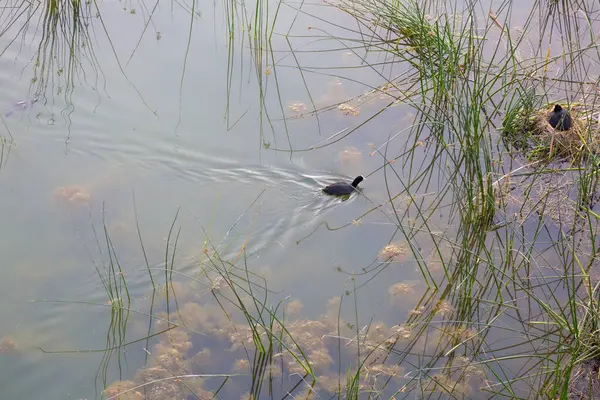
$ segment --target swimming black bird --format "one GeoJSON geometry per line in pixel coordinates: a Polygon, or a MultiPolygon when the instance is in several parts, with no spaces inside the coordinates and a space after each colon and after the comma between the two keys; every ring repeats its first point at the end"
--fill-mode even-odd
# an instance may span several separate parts
{"type": "Polygon", "coordinates": [[[568,112],[561,107],[560,105],[556,104],[553,110],[550,114],[548,121],[551,126],[556,129],[560,131],[565,131],[571,128],[572,121],[570,116],[568,112]]]}
{"type": "Polygon", "coordinates": [[[357,187],[360,182],[364,180],[364,177],[361,175],[356,177],[352,183],[350,184],[346,182],[340,182],[329,185],[322,189],[323,192],[330,195],[339,196],[343,196],[351,194],[357,187]]]}

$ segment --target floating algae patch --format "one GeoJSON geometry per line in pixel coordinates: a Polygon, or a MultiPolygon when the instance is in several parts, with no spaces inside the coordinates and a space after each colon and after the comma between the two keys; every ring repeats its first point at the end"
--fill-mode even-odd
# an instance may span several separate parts
{"type": "Polygon", "coordinates": [[[201,375],[191,375],[189,371],[191,370],[190,361],[187,355],[192,346],[188,332],[180,329],[174,329],[161,337],[160,342],[148,353],[150,357],[149,365],[138,371],[133,381],[117,381],[104,390],[104,395],[110,399],[143,399],[147,400],[180,399],[185,399],[191,396],[196,399],[212,399],[214,395],[203,388],[204,380],[201,375]]]}
{"type": "Polygon", "coordinates": [[[600,151],[600,125],[599,120],[600,110],[582,103],[572,103],[570,107],[564,106],[571,117],[572,123],[570,129],[564,131],[553,128],[548,121],[556,103],[551,103],[539,108],[534,107],[532,98],[525,96],[513,107],[509,109],[503,121],[502,127],[505,137],[526,156],[529,160],[550,162],[555,161],[562,161],[574,164],[580,164],[591,156],[595,156],[600,151]]]}
{"type": "Polygon", "coordinates": [[[91,196],[88,189],[82,186],[78,185],[69,185],[65,186],[59,187],[54,191],[54,198],[69,202],[78,204],[87,203],[90,201],[91,196]]]}
{"type": "Polygon", "coordinates": [[[387,245],[381,249],[378,255],[378,259],[385,261],[403,261],[407,257],[409,253],[409,249],[406,243],[402,241],[398,241],[400,242],[391,243],[387,245]]]}
{"type": "Polygon", "coordinates": [[[0,338],[0,353],[7,352],[11,352],[16,350],[17,349],[17,345],[15,339],[10,336],[4,336],[0,338]]]}
{"type": "Polygon", "coordinates": [[[362,159],[362,152],[354,147],[350,147],[343,150],[339,152],[338,158],[342,167],[348,164],[351,165],[355,165],[359,164],[362,159]]]}

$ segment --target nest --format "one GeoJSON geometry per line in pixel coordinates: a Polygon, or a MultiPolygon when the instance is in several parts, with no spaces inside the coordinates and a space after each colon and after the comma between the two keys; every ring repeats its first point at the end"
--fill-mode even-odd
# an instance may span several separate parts
{"type": "Polygon", "coordinates": [[[576,365],[571,374],[569,383],[568,396],[568,400],[593,399],[600,398],[600,382],[598,378],[598,374],[600,370],[600,360],[597,358],[593,358],[576,365]]]}
{"type": "Polygon", "coordinates": [[[532,117],[529,140],[529,159],[540,159],[549,161],[560,159],[574,163],[580,163],[590,156],[597,153],[600,149],[600,125],[597,119],[592,118],[593,112],[582,105],[572,104],[569,110],[572,121],[571,129],[564,131],[560,131],[553,128],[548,122],[549,115],[554,105],[538,110],[532,117]]]}

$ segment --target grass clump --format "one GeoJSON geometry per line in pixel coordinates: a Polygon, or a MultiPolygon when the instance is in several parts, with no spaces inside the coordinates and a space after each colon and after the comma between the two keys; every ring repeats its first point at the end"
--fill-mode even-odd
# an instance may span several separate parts
{"type": "Polygon", "coordinates": [[[546,381],[548,387],[547,394],[553,398],[584,399],[594,399],[600,397],[600,383],[599,379],[600,363],[600,330],[599,319],[600,309],[599,304],[600,288],[598,284],[592,287],[590,279],[584,278],[581,287],[586,294],[577,303],[569,301],[571,307],[576,307],[572,323],[565,322],[561,327],[562,333],[560,343],[562,350],[559,354],[556,370],[552,377],[555,379],[546,381]]]}
{"type": "Polygon", "coordinates": [[[452,55],[457,53],[456,40],[454,39],[450,21],[444,18],[440,21],[427,14],[421,5],[415,1],[408,2],[377,2],[375,5],[379,10],[370,10],[379,17],[373,23],[375,29],[379,28],[386,29],[395,47],[395,54],[408,54],[413,58],[416,66],[425,62],[432,62],[437,65],[444,64],[452,59],[452,55]]]}
{"type": "Polygon", "coordinates": [[[527,132],[533,131],[535,123],[533,116],[539,107],[537,103],[534,90],[519,90],[517,94],[518,97],[514,103],[509,105],[502,123],[502,131],[506,139],[514,146],[518,148],[525,148],[527,141],[527,132]]]}

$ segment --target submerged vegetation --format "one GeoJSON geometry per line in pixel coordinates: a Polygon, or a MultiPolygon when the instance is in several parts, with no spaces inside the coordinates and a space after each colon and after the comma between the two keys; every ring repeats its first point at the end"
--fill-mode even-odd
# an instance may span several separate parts
{"type": "MultiPolygon", "coordinates": [[[[400,121],[400,110],[411,110],[413,121],[385,137],[373,133],[371,155],[381,160],[381,166],[364,177],[385,182],[383,201],[360,194],[371,207],[342,227],[325,226],[330,230],[353,229],[378,217],[395,229],[371,264],[350,270],[337,267],[350,286],[345,293],[335,294],[318,317],[303,316],[301,299],[291,299],[269,289],[269,281],[254,269],[245,244],[214,244],[208,234],[194,259],[195,275],[185,275],[176,269],[179,233],[174,220],[166,240],[165,258],[160,267],[151,267],[138,225],[138,235],[152,293],[149,313],[133,307],[127,279],[131,270],[121,263],[106,228],[102,234],[106,260],[96,268],[107,294],[111,316],[105,356],[100,373],[105,399],[232,398],[391,398],[420,397],[593,398],[599,396],[598,369],[600,365],[600,283],[598,266],[598,207],[599,82],[588,66],[599,69],[597,5],[559,1],[532,2],[530,12],[513,24],[525,5],[508,0],[495,4],[433,0],[341,0],[320,4],[355,22],[352,28],[313,15],[308,5],[258,0],[255,4],[225,2],[229,44],[250,46],[259,94],[262,151],[307,152],[333,146],[385,116],[400,121]],[[313,41],[334,43],[333,51],[349,52],[360,59],[360,67],[377,75],[377,83],[364,82],[364,95],[320,107],[309,89],[310,76],[325,73],[314,67],[303,67],[296,53],[295,41],[306,38],[291,31],[299,16],[314,18],[315,24],[308,27],[313,41]],[[388,282],[389,308],[402,307],[393,321],[377,321],[359,307],[385,270],[409,264],[420,273],[420,281],[388,282]],[[313,145],[298,148],[289,132],[291,119],[313,118],[320,130],[322,117],[331,111],[341,112],[353,125],[313,145]],[[307,92],[307,103],[292,102],[293,118],[285,119],[291,105],[284,103],[278,81],[283,65],[278,53],[285,52],[307,92]],[[111,383],[108,379],[110,368],[130,346],[144,346],[147,362],[136,374],[111,383]],[[569,131],[557,132],[547,124],[547,114],[557,99],[570,109],[575,123],[569,131]],[[149,322],[146,336],[131,339],[126,328],[131,313],[148,314],[149,322]],[[279,26],[280,7],[293,7],[292,26],[279,26]],[[273,42],[281,36],[288,49],[274,48],[273,42]],[[284,147],[276,134],[285,131],[284,147]]],[[[94,59],[87,26],[99,10],[94,2],[42,1],[44,34],[35,63],[35,92],[45,91],[51,72],[66,71],[71,86],[81,58],[94,59]],[[56,67],[56,54],[68,54],[69,63],[56,67]]],[[[55,195],[74,203],[90,200],[83,188],[59,189],[55,195]]],[[[230,46],[227,89],[233,88],[235,54],[230,46]]],[[[194,19],[196,2],[185,4],[194,19]]],[[[15,19],[20,7],[1,16],[15,19]]],[[[336,79],[357,81],[339,74],[336,79]]]]}

